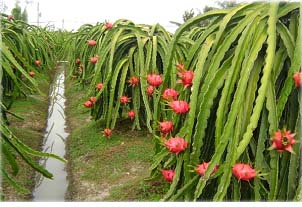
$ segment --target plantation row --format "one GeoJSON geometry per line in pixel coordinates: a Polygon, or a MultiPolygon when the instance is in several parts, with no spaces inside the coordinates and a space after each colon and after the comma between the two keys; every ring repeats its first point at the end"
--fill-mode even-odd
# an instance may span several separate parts
{"type": "MultiPolygon", "coordinates": [[[[68,60],[70,64],[69,76],[78,84],[89,89],[87,101],[82,105],[90,110],[93,119],[104,121],[103,136],[110,137],[121,120],[130,118],[133,122],[133,129],[145,129],[153,134],[155,155],[150,170],[150,179],[157,179],[162,176],[172,185],[162,200],[212,200],[216,201],[231,200],[302,200],[301,159],[301,70],[301,7],[299,3],[254,3],[241,5],[227,10],[213,10],[193,18],[186,22],[172,35],[159,25],[137,25],[130,21],[121,19],[113,23],[107,22],[94,25],[83,25],[77,32],[65,34],[59,37],[57,33],[44,31],[39,28],[27,30],[27,36],[37,36],[51,40],[48,45],[41,41],[41,45],[36,45],[40,53],[32,53],[30,47],[20,45],[13,54],[20,58],[26,53],[30,64],[23,65],[31,72],[39,72],[41,67],[35,60],[51,65],[56,58],[48,54],[49,48],[63,44],[62,50],[55,48],[55,52],[68,60]],[[197,24],[206,20],[210,23],[206,26],[202,27],[197,24]]],[[[22,58],[8,63],[8,69],[14,64],[21,68],[10,76],[9,69],[5,70],[13,86],[21,83],[21,73],[34,85],[34,79],[26,74],[21,66],[22,58]],[[20,70],[19,79],[13,81],[20,70]]],[[[33,39],[25,38],[20,42],[32,44],[33,39]]],[[[5,20],[10,35],[14,34],[9,27],[10,21],[5,20]]],[[[39,38],[34,40],[38,44],[39,38]]]]}
{"type": "Polygon", "coordinates": [[[84,105],[91,110],[91,114],[96,120],[101,119],[105,120],[106,126],[103,132],[105,136],[110,136],[114,131],[117,119],[124,119],[128,117],[133,120],[133,128],[140,129],[143,124],[154,136],[155,150],[156,154],[151,170],[154,177],[163,175],[172,185],[163,200],[240,200],[291,200],[300,195],[297,189],[301,177],[299,173],[300,150],[298,141],[301,136],[301,114],[298,89],[294,84],[293,75],[298,72],[301,64],[301,36],[299,26],[299,4],[272,4],[254,3],[239,6],[230,10],[211,11],[191,19],[180,27],[173,36],[158,25],[136,25],[129,21],[121,20],[111,24],[85,25],[72,35],[68,43],[69,58],[72,76],[81,84],[89,86],[91,98],[84,105]],[[211,22],[207,27],[193,27],[196,23],[210,18],[211,22]]]}
{"type": "MultiPolygon", "coordinates": [[[[49,74],[49,69],[55,67],[57,58],[60,58],[60,50],[61,39],[56,32],[50,32],[46,29],[34,26],[21,21],[17,21],[11,16],[1,14],[1,37],[2,39],[0,51],[1,57],[1,71],[0,75],[1,81],[1,92],[0,96],[1,116],[0,122],[1,126],[0,130],[1,136],[1,176],[8,182],[18,190],[22,192],[28,192],[28,190],[19,185],[14,178],[18,173],[22,173],[22,169],[19,168],[17,157],[21,159],[46,177],[51,178],[53,175],[33,160],[35,156],[52,157],[64,161],[64,159],[52,154],[44,153],[34,150],[29,147],[13,134],[9,127],[10,121],[7,115],[9,114],[23,121],[23,118],[18,115],[11,112],[10,109],[17,97],[24,97],[32,95],[35,91],[42,93],[38,87],[38,80],[46,79],[49,74]]],[[[31,120],[24,120],[25,122],[31,120]]]]}

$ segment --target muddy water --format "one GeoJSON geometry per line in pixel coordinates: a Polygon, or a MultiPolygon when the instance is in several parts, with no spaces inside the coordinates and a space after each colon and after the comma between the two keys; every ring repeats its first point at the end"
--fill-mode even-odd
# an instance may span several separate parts
{"type": "MultiPolygon", "coordinates": [[[[50,103],[48,111],[47,129],[44,136],[43,151],[46,152],[50,152],[63,157],[65,156],[65,140],[68,134],[65,130],[66,124],[64,111],[65,107],[64,86],[64,63],[59,64],[59,70],[50,89],[50,103]]],[[[40,163],[44,165],[46,169],[54,175],[52,180],[39,175],[37,177],[36,183],[36,187],[33,193],[33,201],[64,201],[64,199],[68,184],[67,179],[67,173],[65,169],[65,163],[55,159],[50,158],[45,160],[40,160],[40,163]]]]}

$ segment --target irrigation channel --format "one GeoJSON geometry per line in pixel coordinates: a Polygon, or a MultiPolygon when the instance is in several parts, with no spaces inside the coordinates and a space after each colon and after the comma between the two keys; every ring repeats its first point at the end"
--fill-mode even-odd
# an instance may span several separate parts
{"type": "MultiPolygon", "coordinates": [[[[68,135],[68,134],[65,130],[66,124],[64,111],[65,107],[64,86],[64,81],[65,77],[64,72],[65,65],[66,63],[62,61],[58,63],[58,71],[55,77],[53,82],[50,87],[50,101],[48,110],[48,114],[47,127],[44,135],[43,144],[43,152],[50,152],[63,157],[65,156],[65,141],[68,135]]],[[[64,201],[65,195],[68,185],[67,178],[67,174],[64,163],[55,159],[49,158],[51,159],[46,159],[40,160],[40,163],[44,165],[47,170],[53,174],[53,179],[49,179],[44,177],[40,175],[37,175],[36,182],[36,186],[33,193],[33,201],[64,201]]]]}

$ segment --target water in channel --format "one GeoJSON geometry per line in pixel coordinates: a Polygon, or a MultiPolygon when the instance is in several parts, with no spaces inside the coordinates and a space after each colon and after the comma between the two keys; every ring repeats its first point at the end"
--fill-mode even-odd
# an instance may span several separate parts
{"type": "MultiPolygon", "coordinates": [[[[64,158],[65,154],[65,141],[68,135],[68,134],[65,130],[66,125],[64,109],[65,109],[64,84],[64,78],[65,80],[64,71],[64,63],[60,63],[58,67],[58,71],[50,88],[50,101],[48,111],[48,115],[47,126],[46,131],[44,135],[43,147],[43,151],[55,154],[64,158]]],[[[47,170],[53,174],[53,179],[49,179],[37,174],[36,185],[35,189],[33,193],[33,201],[64,201],[64,199],[68,184],[67,179],[67,173],[65,168],[65,164],[61,161],[51,158],[43,160],[40,160],[40,163],[44,165],[47,170]]]]}

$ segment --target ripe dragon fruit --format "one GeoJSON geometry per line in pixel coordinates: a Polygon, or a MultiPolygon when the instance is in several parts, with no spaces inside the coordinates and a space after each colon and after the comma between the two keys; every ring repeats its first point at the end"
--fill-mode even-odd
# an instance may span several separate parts
{"type": "Polygon", "coordinates": [[[110,137],[112,134],[112,130],[108,128],[105,128],[103,131],[103,135],[107,137],[110,137]]]}
{"type": "Polygon", "coordinates": [[[95,57],[91,57],[90,60],[90,62],[94,64],[97,63],[98,59],[98,57],[96,55],[95,57]]]}
{"type": "Polygon", "coordinates": [[[171,88],[167,88],[163,93],[162,98],[169,101],[173,100],[177,100],[177,99],[179,95],[179,93],[175,90],[171,88]]]}
{"type": "Polygon", "coordinates": [[[97,98],[93,96],[94,97],[90,97],[89,101],[91,101],[94,105],[96,103],[97,99],[97,98]]]}
{"type": "Polygon", "coordinates": [[[91,39],[92,40],[88,40],[88,45],[90,46],[94,46],[98,43],[96,41],[91,39]]]}
{"type": "Polygon", "coordinates": [[[180,78],[177,82],[177,83],[181,83],[183,84],[185,88],[192,86],[192,82],[194,77],[194,72],[192,71],[182,71],[184,72],[179,72],[178,74],[180,78]]]}
{"type": "Polygon", "coordinates": [[[127,97],[127,96],[121,96],[120,98],[120,102],[125,105],[130,102],[130,99],[132,99],[127,97]]]}
{"type": "Polygon", "coordinates": [[[106,30],[112,29],[113,28],[113,24],[109,22],[106,21],[104,25],[106,30]]]}
{"type": "Polygon", "coordinates": [[[252,168],[249,164],[238,163],[233,166],[232,171],[233,175],[239,180],[249,181],[250,180],[257,176],[257,174],[256,170],[252,168]]]}
{"type": "Polygon", "coordinates": [[[154,87],[150,85],[148,85],[147,90],[147,92],[148,96],[152,96],[154,91],[154,87]]]}
{"type": "Polygon", "coordinates": [[[183,151],[188,147],[188,144],[183,138],[179,137],[174,137],[176,138],[171,137],[169,140],[165,141],[165,145],[167,149],[171,152],[176,154],[177,155],[183,151]]]}
{"type": "Polygon", "coordinates": [[[181,100],[179,101],[173,101],[169,103],[169,105],[173,110],[175,113],[180,114],[184,114],[188,112],[190,108],[189,104],[185,101],[181,101],[181,100]]]}
{"type": "Polygon", "coordinates": [[[134,119],[135,115],[135,111],[134,110],[130,110],[129,112],[128,110],[128,117],[132,119],[134,119]]]}
{"type": "Polygon", "coordinates": [[[175,171],[173,170],[161,170],[161,172],[165,180],[169,182],[172,182],[175,175],[175,171]]]}
{"type": "Polygon", "coordinates": [[[139,78],[135,76],[134,76],[130,77],[130,79],[128,81],[128,82],[130,85],[131,86],[137,86],[139,83],[139,78]]]}
{"type": "Polygon", "coordinates": [[[272,145],[271,147],[272,149],[276,149],[279,152],[287,151],[293,153],[294,153],[292,146],[294,144],[297,142],[294,138],[296,135],[296,133],[292,133],[289,131],[285,129],[283,131],[279,130],[273,134],[273,136],[271,140],[272,141],[272,145]]]}
{"type": "Polygon", "coordinates": [[[77,63],[75,64],[80,64],[81,62],[80,58],[76,58],[75,62],[77,63]]]}
{"type": "Polygon", "coordinates": [[[86,108],[91,108],[93,106],[93,102],[92,102],[89,100],[85,102],[84,105],[86,108]]]}
{"type": "Polygon", "coordinates": [[[35,65],[40,66],[41,65],[41,61],[40,60],[36,60],[35,63],[35,65]]]}
{"type": "Polygon", "coordinates": [[[32,78],[33,77],[35,76],[35,72],[31,71],[30,70],[29,74],[32,78]]]}
{"type": "Polygon", "coordinates": [[[103,83],[98,83],[96,86],[97,91],[98,90],[101,90],[103,87],[103,83]]]}
{"type": "MultiPolygon", "coordinates": [[[[205,162],[197,166],[196,170],[199,175],[203,176],[205,173],[205,172],[207,169],[210,163],[209,162],[205,162]]],[[[211,173],[211,175],[214,174],[218,169],[219,167],[220,166],[216,165],[211,173]]]]}
{"type": "Polygon", "coordinates": [[[150,74],[148,75],[147,76],[147,81],[149,84],[150,85],[154,87],[159,87],[162,83],[163,81],[161,76],[157,74],[150,74]]]}
{"type": "Polygon", "coordinates": [[[301,86],[302,72],[296,72],[293,76],[294,81],[295,85],[296,88],[300,88],[301,86]]]}
{"type": "Polygon", "coordinates": [[[159,129],[162,134],[165,135],[169,133],[173,130],[173,122],[169,121],[162,121],[164,122],[160,122],[159,125],[159,129]]]}

